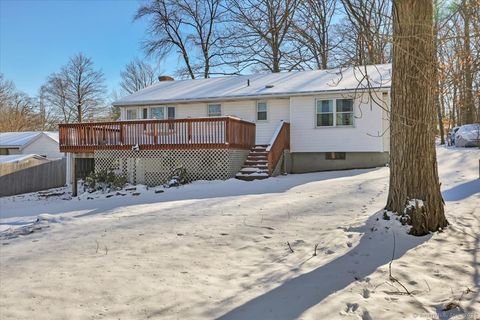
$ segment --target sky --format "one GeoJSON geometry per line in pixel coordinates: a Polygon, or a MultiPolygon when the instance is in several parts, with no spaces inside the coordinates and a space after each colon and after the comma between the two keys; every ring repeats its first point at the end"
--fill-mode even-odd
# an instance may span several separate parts
{"type": "MultiPolygon", "coordinates": [[[[121,69],[135,57],[146,58],[140,44],[146,37],[146,21],[132,21],[140,2],[136,0],[0,0],[0,71],[8,79],[13,81],[18,89],[34,96],[50,74],[59,70],[62,65],[66,64],[71,56],[81,52],[92,59],[96,68],[100,69],[104,72],[109,92],[118,87],[121,69]]],[[[176,66],[176,59],[168,63],[156,63],[161,73],[172,73],[176,66]]]]}

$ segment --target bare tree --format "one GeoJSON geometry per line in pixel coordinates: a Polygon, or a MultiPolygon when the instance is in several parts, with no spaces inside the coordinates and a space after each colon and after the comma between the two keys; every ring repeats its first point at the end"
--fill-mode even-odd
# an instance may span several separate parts
{"type": "Polygon", "coordinates": [[[44,103],[48,106],[47,108],[51,110],[55,116],[57,123],[63,122],[64,123],[69,123],[74,121],[75,117],[75,110],[69,98],[67,90],[67,81],[63,73],[54,73],[49,76],[46,83],[42,87],[41,89],[44,100],[44,103]]]}
{"type": "Polygon", "coordinates": [[[71,123],[72,122],[80,122],[97,118],[107,111],[105,107],[105,91],[106,89],[104,76],[102,70],[96,70],[91,59],[80,53],[71,58],[67,64],[61,67],[59,72],[51,74],[48,78],[42,89],[45,101],[46,107],[53,111],[57,122],[71,123]]]}
{"type": "Polygon", "coordinates": [[[3,74],[0,74],[0,132],[11,131],[19,131],[36,130],[38,126],[39,120],[38,115],[35,113],[33,100],[26,94],[16,89],[14,83],[4,78],[3,74]]]}
{"type": "Polygon", "coordinates": [[[147,54],[163,58],[173,52],[177,53],[182,61],[183,67],[178,71],[180,75],[185,75],[193,79],[199,76],[207,79],[212,73],[212,69],[221,65],[218,54],[219,47],[223,39],[221,30],[219,26],[222,22],[222,16],[224,11],[221,6],[221,0],[150,0],[139,8],[135,16],[135,20],[145,18],[149,20],[149,29],[150,39],[144,43],[147,54]]]}
{"type": "Polygon", "coordinates": [[[339,49],[338,55],[340,58],[339,64],[352,64],[356,65],[379,64],[390,62],[391,28],[390,0],[341,0],[344,8],[346,19],[338,32],[342,38],[342,44],[339,49]]]}
{"type": "Polygon", "coordinates": [[[294,16],[299,4],[299,0],[228,0],[227,5],[229,12],[229,40],[224,51],[227,61],[240,72],[251,67],[258,70],[267,70],[271,72],[289,71],[295,69],[301,64],[300,60],[293,60],[289,57],[294,54],[296,50],[289,35],[293,26],[294,16]]]}
{"type": "Polygon", "coordinates": [[[411,233],[415,235],[422,235],[442,229],[448,224],[444,212],[444,205],[440,190],[435,147],[435,96],[434,92],[437,86],[435,75],[436,61],[433,24],[433,1],[396,0],[393,7],[393,62],[391,121],[391,137],[390,186],[386,209],[399,213],[404,213],[406,209],[410,215],[412,227],[411,233]],[[409,201],[413,201],[409,209],[409,201]]]}
{"type": "Polygon", "coordinates": [[[337,0],[303,0],[298,7],[295,20],[294,18],[292,39],[298,52],[298,59],[301,59],[306,66],[315,69],[326,69],[329,67],[330,55],[336,45],[333,40],[332,21],[337,11],[337,0]]]}
{"type": "Polygon", "coordinates": [[[127,94],[131,94],[142,89],[147,87],[153,84],[157,81],[157,76],[153,67],[147,63],[136,58],[125,66],[125,69],[121,73],[121,79],[120,86],[123,92],[127,94]]]}
{"type": "Polygon", "coordinates": [[[50,130],[54,131],[58,130],[57,128],[58,120],[53,109],[49,107],[47,100],[47,94],[45,85],[42,85],[38,91],[38,93],[35,99],[35,108],[39,118],[39,130],[44,131],[50,131],[50,130]]]}
{"type": "Polygon", "coordinates": [[[102,71],[94,69],[93,61],[81,53],[71,58],[69,62],[60,70],[66,82],[66,88],[67,98],[76,110],[74,119],[78,122],[91,119],[104,105],[105,93],[106,88],[104,76],[102,71]]]}
{"type": "Polygon", "coordinates": [[[474,13],[478,12],[478,8],[479,2],[472,0],[463,0],[460,5],[459,12],[460,16],[463,21],[463,48],[462,52],[464,84],[464,111],[463,123],[473,123],[475,119],[475,112],[473,92],[474,74],[474,70],[471,43],[471,27],[472,19],[474,19],[474,13]]]}

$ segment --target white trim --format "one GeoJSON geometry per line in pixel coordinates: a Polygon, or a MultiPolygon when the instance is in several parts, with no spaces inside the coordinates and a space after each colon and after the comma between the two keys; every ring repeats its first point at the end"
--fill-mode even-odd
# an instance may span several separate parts
{"type": "Polygon", "coordinates": [[[316,97],[314,100],[314,124],[316,129],[329,128],[355,128],[355,109],[354,102],[355,104],[355,99],[351,97],[340,97],[342,98],[334,97],[316,97]],[[333,114],[333,126],[318,126],[317,115],[319,114],[333,114]],[[346,112],[337,112],[337,106],[336,104],[337,100],[352,100],[352,111],[346,112]],[[337,114],[345,114],[348,113],[352,113],[352,125],[337,125],[337,114]],[[317,101],[332,101],[332,112],[323,112],[317,113],[317,101]]]}
{"type": "Polygon", "coordinates": [[[123,120],[136,120],[140,119],[139,116],[139,107],[129,107],[125,108],[125,119],[123,120]],[[134,110],[136,114],[136,118],[134,119],[130,119],[128,118],[128,114],[129,110],[134,110]]]}
{"type": "Polygon", "coordinates": [[[207,105],[207,117],[222,117],[223,111],[222,104],[220,103],[210,103],[208,104],[207,105]],[[218,115],[210,115],[209,108],[211,106],[219,106],[220,108],[220,114],[218,115]]]}
{"type": "Polygon", "coordinates": [[[258,100],[257,102],[256,100],[255,116],[256,122],[258,122],[263,123],[268,122],[269,118],[268,113],[269,115],[269,109],[267,100],[258,100]],[[259,114],[258,108],[258,104],[260,103],[264,103],[265,105],[266,110],[261,112],[265,112],[266,114],[266,119],[264,120],[259,120],[258,117],[258,112],[259,114]]]}

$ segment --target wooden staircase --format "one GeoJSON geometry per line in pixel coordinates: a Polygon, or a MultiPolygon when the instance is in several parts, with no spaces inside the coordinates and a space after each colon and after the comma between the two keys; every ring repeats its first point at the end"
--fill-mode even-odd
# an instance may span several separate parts
{"type": "Polygon", "coordinates": [[[236,174],[236,178],[241,180],[248,181],[258,180],[265,179],[269,177],[268,164],[268,154],[267,149],[268,145],[255,145],[250,151],[245,162],[240,171],[236,174]]]}
{"type": "Polygon", "coordinates": [[[274,133],[269,145],[262,144],[254,146],[250,151],[245,162],[240,171],[236,174],[236,178],[242,180],[247,181],[260,180],[265,179],[272,175],[285,150],[290,148],[290,124],[282,120],[274,133]]]}

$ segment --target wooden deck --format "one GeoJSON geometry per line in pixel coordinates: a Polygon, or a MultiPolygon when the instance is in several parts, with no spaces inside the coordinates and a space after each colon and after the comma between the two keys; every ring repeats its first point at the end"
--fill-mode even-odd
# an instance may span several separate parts
{"type": "Polygon", "coordinates": [[[216,149],[220,148],[241,149],[249,149],[255,145],[255,124],[250,122],[231,117],[217,117],[213,118],[197,118],[166,120],[143,120],[108,122],[64,124],[59,124],[60,152],[85,153],[90,153],[96,150],[129,150],[138,145],[140,150],[196,149],[216,149]]]}

